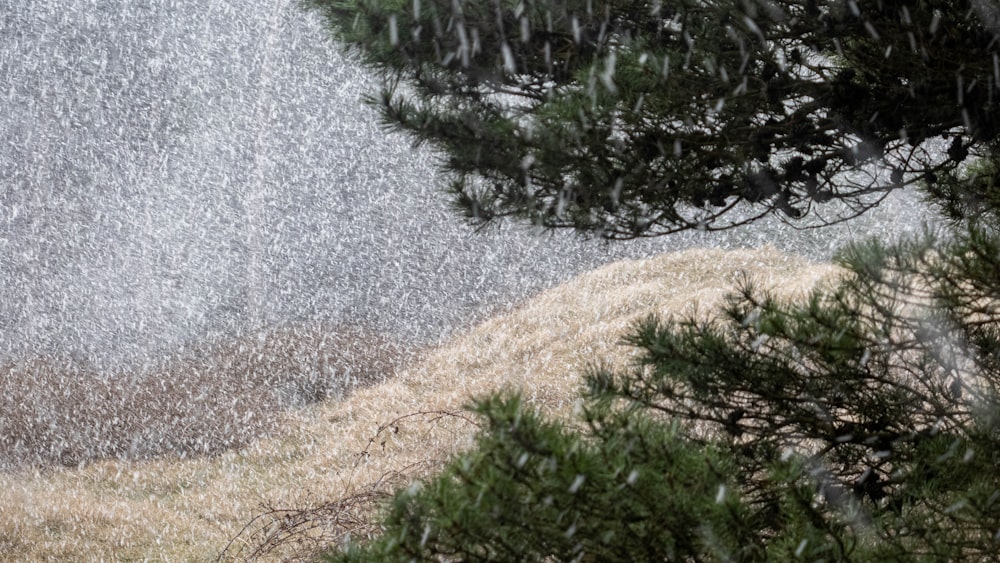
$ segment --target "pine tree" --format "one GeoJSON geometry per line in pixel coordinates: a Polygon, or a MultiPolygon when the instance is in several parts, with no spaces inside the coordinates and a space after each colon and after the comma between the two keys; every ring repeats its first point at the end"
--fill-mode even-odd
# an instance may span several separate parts
{"type": "Polygon", "coordinates": [[[1000,233],[973,223],[945,239],[933,233],[889,246],[874,242],[849,247],[837,259],[847,272],[832,286],[818,288],[805,300],[782,303],[746,282],[734,292],[720,319],[651,318],[635,328],[628,341],[643,351],[635,369],[622,373],[596,370],[588,376],[587,407],[576,426],[540,418],[513,398],[493,397],[481,400],[476,408],[485,423],[473,449],[453,460],[437,478],[399,493],[385,516],[383,537],[337,556],[340,560],[585,561],[686,560],[768,561],[779,560],[882,561],[995,560],[1000,544],[1000,233]]]}
{"type": "Polygon", "coordinates": [[[595,374],[591,379],[592,393],[618,398],[656,413],[713,428],[712,438],[722,437],[736,457],[743,491],[760,504],[777,504],[786,493],[761,487],[774,460],[791,457],[800,460],[824,514],[841,520],[859,549],[878,548],[871,560],[944,560],[994,558],[1000,543],[1000,425],[1000,331],[1000,238],[995,230],[974,226],[945,240],[929,232],[919,239],[888,245],[873,242],[848,248],[837,259],[849,271],[836,287],[818,290],[803,302],[780,303],[747,284],[731,298],[722,322],[649,319],[629,339],[644,351],[642,365],[629,374],[595,374]]]}
{"type": "Polygon", "coordinates": [[[450,173],[452,201],[476,223],[513,215],[550,228],[566,227],[609,238],[652,236],[688,229],[724,230],[770,214],[810,224],[848,219],[875,205],[890,191],[923,183],[947,192],[949,175],[970,157],[990,153],[1000,132],[997,116],[1000,13],[994,0],[738,0],[393,0],[305,0],[325,16],[335,37],[354,49],[385,78],[384,90],[371,98],[388,125],[443,150],[443,168],[450,173]]]}
{"type": "Polygon", "coordinates": [[[337,555],[340,561],[542,561],[639,561],[699,559],[762,560],[790,554],[830,556],[843,553],[846,547],[837,543],[843,525],[825,520],[812,505],[812,488],[794,477],[802,471],[795,462],[777,462],[769,473],[767,486],[779,488],[785,496],[781,505],[760,507],[742,498],[732,455],[723,447],[697,445],[679,426],[634,412],[620,413],[595,404],[584,421],[586,432],[566,428],[563,423],[544,420],[522,406],[518,397],[493,397],[480,401],[476,408],[486,423],[474,450],[452,462],[436,480],[400,492],[387,513],[384,534],[372,544],[337,555]],[[768,542],[759,530],[768,529],[768,542]]]}
{"type": "Polygon", "coordinates": [[[438,477],[400,492],[386,510],[382,537],[333,556],[341,560],[499,560],[503,561],[770,560],[901,561],[994,560],[1000,552],[1000,148],[994,90],[1000,88],[1000,7],[986,0],[924,2],[786,1],[765,2],[437,1],[395,2],[310,0],[329,17],[333,31],[389,79],[387,90],[374,99],[389,123],[443,149],[457,202],[478,221],[514,214],[549,227],[570,227],[612,238],[663,234],[687,228],[727,228],[769,213],[803,219],[824,202],[839,200],[848,214],[862,212],[891,189],[918,187],[950,223],[905,241],[855,243],[835,257],[845,274],[798,301],[779,301],[744,279],[717,318],[650,318],[632,330],[627,341],[643,353],[633,369],[623,372],[596,369],[588,375],[583,414],[573,425],[537,417],[514,397],[487,397],[474,406],[484,423],[474,447],[452,460],[438,477]]]}

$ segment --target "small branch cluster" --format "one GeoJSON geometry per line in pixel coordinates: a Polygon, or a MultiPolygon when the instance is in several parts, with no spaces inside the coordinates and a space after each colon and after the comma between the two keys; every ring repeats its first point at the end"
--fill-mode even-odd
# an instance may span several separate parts
{"type": "Polygon", "coordinates": [[[363,463],[385,448],[389,434],[399,434],[402,423],[416,420],[432,426],[445,418],[453,418],[474,427],[480,426],[469,414],[461,411],[422,410],[400,416],[379,426],[355,460],[345,490],[350,491],[331,501],[316,502],[313,494],[298,507],[279,507],[271,501],[263,504],[261,509],[227,545],[216,560],[249,562],[274,559],[278,555],[285,561],[311,561],[334,546],[345,546],[353,542],[365,542],[378,536],[382,531],[378,512],[393,495],[396,489],[411,482],[421,469],[441,467],[443,459],[424,459],[380,476],[374,480],[357,487],[352,484],[363,463]]]}

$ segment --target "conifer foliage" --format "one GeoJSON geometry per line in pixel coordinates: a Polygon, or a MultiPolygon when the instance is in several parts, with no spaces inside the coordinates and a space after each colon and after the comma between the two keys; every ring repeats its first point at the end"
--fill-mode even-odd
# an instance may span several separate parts
{"type": "Polygon", "coordinates": [[[442,150],[453,201],[476,223],[512,215],[551,228],[567,227],[608,238],[651,236],[687,229],[723,230],[771,214],[810,225],[841,220],[863,212],[892,190],[922,182],[937,184],[969,158],[989,151],[1000,130],[996,114],[1000,72],[997,68],[999,18],[994,0],[874,1],[835,0],[305,0],[325,16],[335,37],[353,48],[385,78],[384,90],[371,98],[388,125],[442,150]]]}
{"type": "Polygon", "coordinates": [[[455,458],[438,478],[399,493],[386,514],[384,536],[337,556],[340,560],[573,561],[699,560],[718,561],[900,561],[995,560],[1000,543],[1000,235],[975,226],[945,241],[933,235],[893,245],[873,243],[847,248],[838,259],[848,271],[837,283],[817,290],[802,302],[780,302],[748,283],[734,292],[722,316],[713,320],[688,318],[650,319],[634,329],[628,340],[644,353],[633,370],[619,373],[597,369],[587,376],[586,409],[574,426],[540,418],[513,398],[493,397],[481,400],[476,408],[485,423],[473,450],[455,458]]]}
{"type": "Polygon", "coordinates": [[[474,406],[484,423],[473,450],[457,456],[438,477],[400,492],[386,510],[383,536],[333,555],[340,560],[489,561],[779,560],[878,561],[994,560],[1000,551],[1000,135],[1000,6],[994,1],[630,0],[309,0],[327,16],[335,36],[354,48],[387,79],[385,92],[373,98],[388,123],[442,149],[456,201],[478,222],[512,214],[549,227],[569,227],[611,238],[659,235],[689,228],[722,229],[776,212],[789,220],[839,220],[862,212],[893,188],[919,188],[949,222],[906,241],[853,244],[835,258],[846,273],[796,302],[775,299],[746,279],[717,318],[648,318],[626,337],[642,358],[627,372],[594,369],[587,377],[583,413],[570,425],[535,415],[515,397],[483,397],[474,406]],[[819,210],[833,199],[843,203],[834,219],[819,210]]]}

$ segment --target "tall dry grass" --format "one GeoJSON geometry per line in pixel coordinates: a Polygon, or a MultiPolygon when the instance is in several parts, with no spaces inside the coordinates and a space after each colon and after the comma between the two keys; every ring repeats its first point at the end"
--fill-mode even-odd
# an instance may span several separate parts
{"type": "Polygon", "coordinates": [[[476,428],[461,412],[471,396],[505,388],[520,390],[530,404],[557,417],[571,413],[579,395],[580,375],[596,362],[624,367],[633,352],[619,343],[622,335],[635,322],[653,312],[666,315],[698,308],[706,313],[716,307],[742,271],[783,295],[801,293],[837,271],[764,248],[754,251],[697,250],[607,266],[540,295],[510,313],[493,318],[423,356],[381,384],[357,389],[349,396],[289,412],[270,436],[208,458],[99,461],[80,468],[0,474],[0,553],[5,560],[108,560],[205,561],[221,555],[224,560],[300,560],[344,539],[344,534],[374,534],[371,509],[395,486],[431,473],[451,454],[470,444],[476,428]]]}

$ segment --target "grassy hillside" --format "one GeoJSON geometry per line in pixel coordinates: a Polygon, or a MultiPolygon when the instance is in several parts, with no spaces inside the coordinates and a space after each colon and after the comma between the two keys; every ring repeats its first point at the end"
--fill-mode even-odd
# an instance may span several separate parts
{"type": "MultiPolygon", "coordinates": [[[[812,264],[769,249],[753,251],[696,250],[609,265],[533,298],[514,311],[488,320],[461,336],[413,358],[389,380],[355,386],[311,406],[289,409],[294,400],[263,411],[274,417],[261,438],[234,449],[220,449],[208,457],[158,457],[97,461],[76,467],[23,468],[0,475],[0,560],[106,560],[205,561],[222,554],[225,560],[303,556],[345,532],[367,534],[369,507],[394,486],[428,473],[447,455],[469,444],[476,427],[460,411],[470,396],[498,388],[518,388],[536,408],[558,415],[570,412],[577,399],[580,375],[592,364],[625,365],[632,351],[618,342],[631,323],[651,313],[710,312],[744,271],[781,295],[802,292],[837,272],[832,266],[812,264]]],[[[397,351],[373,358],[363,352],[375,348],[365,339],[325,341],[316,336],[299,340],[280,338],[292,355],[320,354],[360,370],[372,361],[388,362],[397,351]]],[[[245,361],[231,361],[246,351],[246,346],[207,348],[227,351],[228,356],[199,355],[200,373],[223,372],[238,379],[243,372],[264,373],[250,388],[265,392],[290,364],[275,363],[263,371],[248,369],[245,361]]],[[[237,401],[253,401],[250,393],[237,401]]]]}

